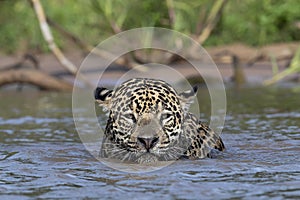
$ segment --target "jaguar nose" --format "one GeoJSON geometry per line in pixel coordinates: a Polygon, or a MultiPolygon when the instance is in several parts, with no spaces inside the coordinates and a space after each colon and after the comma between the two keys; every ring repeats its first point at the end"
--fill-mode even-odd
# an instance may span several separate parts
{"type": "Polygon", "coordinates": [[[137,139],[139,143],[140,143],[145,147],[148,152],[149,152],[149,150],[155,146],[158,142],[159,141],[159,137],[155,137],[149,138],[138,137],[137,139]]]}

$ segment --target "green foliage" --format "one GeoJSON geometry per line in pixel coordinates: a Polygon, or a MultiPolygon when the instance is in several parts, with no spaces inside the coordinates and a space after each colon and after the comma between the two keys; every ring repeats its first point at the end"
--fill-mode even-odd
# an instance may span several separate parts
{"type": "Polygon", "coordinates": [[[300,39],[299,28],[298,31],[294,23],[300,20],[300,2],[291,0],[266,0],[262,1],[254,0],[249,0],[245,1],[239,0],[230,0],[226,6],[222,18],[221,25],[223,30],[222,33],[218,35],[221,39],[215,43],[224,43],[228,42],[239,41],[254,45],[263,45],[268,43],[275,42],[299,40],[300,39]]]}
{"type": "MultiPolygon", "coordinates": [[[[21,0],[5,0],[0,2],[0,51],[8,53],[12,53],[18,50],[26,50],[28,49],[40,51],[47,51],[48,48],[44,40],[34,11],[29,1],[21,0]]],[[[100,41],[98,35],[101,35],[101,31],[99,28],[99,24],[97,21],[97,16],[93,11],[92,13],[90,4],[82,0],[46,0],[41,2],[47,15],[53,20],[62,26],[67,30],[74,33],[87,42],[96,44],[100,41]]],[[[63,47],[66,44],[65,39],[60,36],[53,28],[52,30],[55,39],[59,46],[63,47]]]]}
{"type": "Polygon", "coordinates": [[[0,7],[0,36],[1,34],[0,41],[0,48],[5,50],[7,52],[11,52],[15,50],[29,47],[31,48],[37,45],[42,42],[42,38],[39,33],[38,24],[35,19],[35,16],[33,12],[28,12],[27,7],[30,5],[26,2],[22,1],[2,1],[0,7]]]}
{"type": "MultiPolygon", "coordinates": [[[[204,25],[205,20],[214,2],[209,0],[169,0],[172,4],[175,13],[175,17],[172,24],[169,15],[169,7],[166,0],[159,1],[147,0],[62,0],[42,0],[41,2],[47,15],[54,21],[86,42],[94,45],[113,34],[117,31],[146,26],[155,26],[171,28],[184,33],[192,35],[199,34],[199,32],[204,25]]],[[[299,29],[296,28],[295,23],[300,21],[300,2],[292,0],[228,0],[223,11],[221,18],[212,34],[205,43],[205,45],[216,45],[234,42],[238,41],[253,45],[262,45],[273,42],[281,42],[299,40],[300,38],[299,29]]],[[[0,2],[0,51],[11,53],[17,50],[23,50],[32,49],[45,51],[47,47],[42,37],[34,11],[31,7],[30,1],[20,0],[5,0],[0,2]]],[[[52,29],[56,42],[62,47],[67,47],[66,40],[53,29],[52,29]]]]}
{"type": "Polygon", "coordinates": [[[188,34],[197,32],[196,31],[196,29],[200,14],[201,7],[205,7],[209,6],[209,1],[194,1],[176,0],[178,1],[174,1],[175,19],[173,29],[188,34]]]}

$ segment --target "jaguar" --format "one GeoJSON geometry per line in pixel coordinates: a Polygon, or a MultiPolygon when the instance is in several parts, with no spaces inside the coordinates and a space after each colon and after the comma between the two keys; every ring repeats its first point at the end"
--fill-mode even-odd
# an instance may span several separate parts
{"type": "Polygon", "coordinates": [[[192,89],[179,93],[169,84],[161,80],[145,78],[135,78],[126,81],[113,90],[102,87],[97,87],[94,93],[95,101],[107,112],[108,117],[100,152],[100,157],[120,160],[125,162],[142,163],[151,163],[161,161],[170,161],[182,158],[194,159],[203,158],[209,156],[212,149],[223,151],[225,147],[221,137],[204,123],[201,122],[197,116],[188,111],[196,96],[199,87],[195,85],[192,89]]]}

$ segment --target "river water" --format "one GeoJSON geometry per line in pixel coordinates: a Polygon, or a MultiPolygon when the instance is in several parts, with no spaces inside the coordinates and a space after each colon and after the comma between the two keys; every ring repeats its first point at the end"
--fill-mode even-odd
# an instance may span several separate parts
{"type": "MultiPolygon", "coordinates": [[[[105,165],[93,157],[85,148],[81,142],[75,129],[72,114],[71,101],[72,95],[68,93],[48,93],[27,91],[19,92],[0,92],[0,199],[146,199],[300,199],[300,90],[293,87],[268,88],[252,87],[239,90],[227,89],[227,115],[222,137],[227,148],[225,152],[217,153],[212,159],[192,160],[180,160],[159,170],[145,173],[129,173],[116,170],[105,165]]],[[[204,91],[199,102],[204,105],[201,109],[201,117],[205,120],[209,120],[209,97],[204,91]]]]}

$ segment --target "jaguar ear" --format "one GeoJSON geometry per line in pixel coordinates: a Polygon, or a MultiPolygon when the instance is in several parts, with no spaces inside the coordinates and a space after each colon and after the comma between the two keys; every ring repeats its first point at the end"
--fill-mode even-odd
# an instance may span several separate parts
{"type": "Polygon", "coordinates": [[[199,88],[198,85],[194,85],[196,86],[193,86],[192,90],[188,90],[183,92],[179,94],[179,99],[181,104],[182,110],[183,108],[184,112],[187,112],[188,111],[190,106],[193,102],[197,94],[198,88],[199,88]]]}
{"type": "Polygon", "coordinates": [[[94,96],[97,103],[98,102],[100,106],[101,106],[105,109],[108,109],[109,110],[111,106],[111,99],[113,92],[113,90],[108,90],[107,88],[97,87],[94,92],[94,96]]]}

